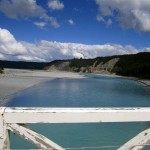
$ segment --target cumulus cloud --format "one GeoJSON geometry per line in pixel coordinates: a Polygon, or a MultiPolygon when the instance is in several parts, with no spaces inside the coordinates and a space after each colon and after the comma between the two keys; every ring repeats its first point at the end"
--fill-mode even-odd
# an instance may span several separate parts
{"type": "Polygon", "coordinates": [[[0,10],[6,15],[10,18],[28,17],[35,17],[40,16],[45,13],[45,11],[41,6],[37,5],[36,1],[34,0],[2,0],[0,3],[0,10]]]}
{"type": "MultiPolygon", "coordinates": [[[[97,16],[98,21],[102,21],[107,22],[108,17],[112,22],[112,17],[115,21],[119,22],[122,27],[128,29],[128,28],[132,28],[138,31],[143,32],[150,32],[150,1],[148,0],[109,0],[95,0],[95,1],[99,8],[99,12],[97,16]]],[[[109,23],[111,24],[110,20],[109,23]]]]}
{"type": "Polygon", "coordinates": [[[1,29],[0,27],[0,49],[1,57],[4,57],[5,59],[5,55],[16,55],[14,56],[26,54],[27,52],[26,48],[19,42],[16,41],[14,37],[8,30],[4,29],[1,29]]]}
{"type": "Polygon", "coordinates": [[[0,59],[13,60],[34,61],[51,61],[57,59],[61,59],[82,58],[94,58],[100,56],[123,55],[121,54],[134,54],[140,52],[147,51],[145,52],[150,52],[150,47],[140,49],[136,49],[136,48],[130,45],[124,46],[117,44],[113,44],[93,45],[88,45],[77,43],[65,43],[42,40],[35,43],[31,43],[22,41],[17,41],[14,37],[8,30],[4,29],[0,29],[0,59]]]}
{"type": "Polygon", "coordinates": [[[49,0],[48,3],[48,7],[52,10],[62,10],[64,8],[64,4],[58,0],[49,0]]]}
{"type": "Polygon", "coordinates": [[[72,20],[74,19],[69,19],[68,22],[70,25],[74,25],[76,23],[72,20]]]}
{"type": "MultiPolygon", "coordinates": [[[[51,26],[55,28],[59,27],[59,23],[57,22],[56,17],[54,20],[54,17],[48,16],[48,15],[45,9],[37,4],[36,1],[37,0],[1,0],[0,3],[0,11],[4,13],[7,17],[14,19],[21,19],[33,17],[36,17],[45,21],[50,22],[51,26]]],[[[40,26],[39,23],[38,25],[40,26]]],[[[35,25],[37,25],[36,23],[35,25]]]]}

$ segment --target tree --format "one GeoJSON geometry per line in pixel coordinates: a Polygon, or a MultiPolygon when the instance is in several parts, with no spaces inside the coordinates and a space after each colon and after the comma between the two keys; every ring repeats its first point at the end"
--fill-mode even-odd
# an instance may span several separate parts
{"type": "Polygon", "coordinates": [[[4,70],[4,69],[0,67],[0,74],[2,74],[4,70]]]}

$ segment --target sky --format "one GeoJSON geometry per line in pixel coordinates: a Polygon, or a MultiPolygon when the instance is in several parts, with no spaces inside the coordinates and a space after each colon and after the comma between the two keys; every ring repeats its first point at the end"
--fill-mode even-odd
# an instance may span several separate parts
{"type": "Polygon", "coordinates": [[[0,0],[0,60],[29,61],[51,61],[57,59],[86,58],[92,58],[100,56],[107,56],[129,54],[134,54],[140,52],[150,52],[150,0],[0,0]]]}

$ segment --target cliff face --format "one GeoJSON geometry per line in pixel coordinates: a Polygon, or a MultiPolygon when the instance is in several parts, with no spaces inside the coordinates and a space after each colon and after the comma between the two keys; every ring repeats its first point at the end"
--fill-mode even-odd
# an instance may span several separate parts
{"type": "Polygon", "coordinates": [[[115,58],[111,59],[105,63],[102,62],[98,65],[94,67],[94,71],[106,71],[111,73],[114,67],[119,60],[121,58],[115,58]]]}
{"type": "MultiPolygon", "coordinates": [[[[112,71],[114,67],[119,60],[119,58],[115,58],[111,59],[108,61],[104,63],[105,62],[101,62],[99,63],[98,61],[94,61],[93,64],[88,66],[88,64],[86,67],[80,67],[76,66],[76,67],[71,66],[72,60],[68,61],[61,62],[52,64],[52,65],[45,67],[45,69],[50,70],[59,70],[70,71],[79,72],[94,73],[112,73],[112,71]]],[[[80,65],[82,66],[82,64],[80,65]]]]}
{"type": "Polygon", "coordinates": [[[59,70],[68,71],[69,69],[70,62],[69,61],[65,61],[63,62],[55,63],[51,65],[45,67],[46,70],[59,70]]]}
{"type": "Polygon", "coordinates": [[[114,67],[119,60],[119,58],[113,58],[106,62],[100,61],[102,62],[95,61],[92,65],[88,66],[88,65],[85,67],[70,67],[71,72],[72,71],[79,72],[94,73],[108,73],[106,74],[112,73],[112,71],[114,67]]]}

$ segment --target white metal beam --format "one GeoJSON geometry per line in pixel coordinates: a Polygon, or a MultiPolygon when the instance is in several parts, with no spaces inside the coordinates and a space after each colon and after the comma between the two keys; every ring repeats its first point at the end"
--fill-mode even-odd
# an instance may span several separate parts
{"type": "Polygon", "coordinates": [[[150,128],[148,129],[143,131],[133,138],[126,143],[117,150],[140,150],[144,148],[145,146],[150,144],[150,128]]]}
{"type": "Polygon", "coordinates": [[[83,123],[102,122],[135,122],[146,121],[150,121],[150,108],[5,108],[4,110],[3,118],[6,123],[83,123]]]}
{"type": "Polygon", "coordinates": [[[37,147],[42,149],[57,150],[66,150],[64,149],[57,144],[50,140],[44,136],[26,127],[16,124],[8,124],[8,129],[14,133],[15,133],[21,137],[36,145],[37,147]]]}
{"type": "MultiPolygon", "coordinates": [[[[1,107],[0,110],[0,149],[5,149],[9,148],[9,138],[8,129],[14,132],[17,132],[17,134],[22,135],[30,141],[35,142],[33,141],[38,142],[34,144],[39,144],[39,140],[46,144],[48,143],[53,149],[57,149],[58,148],[64,150],[56,144],[46,138],[45,137],[38,134],[33,131],[18,125],[15,123],[82,123],[103,122],[131,122],[150,121],[150,107],[144,108],[9,108],[1,107]],[[38,139],[37,141],[34,139],[38,139]],[[9,129],[8,127],[9,124],[9,129]],[[39,138],[41,137],[42,139],[39,138]],[[43,141],[41,140],[44,139],[43,141]]],[[[137,150],[144,148],[144,144],[148,144],[150,143],[149,138],[150,140],[150,129],[149,129],[145,131],[144,131],[124,145],[118,150],[130,150],[128,149],[137,150]]],[[[39,147],[42,148],[44,147],[39,147]]]]}
{"type": "Polygon", "coordinates": [[[3,118],[5,108],[1,108],[3,109],[0,109],[0,150],[2,150],[9,149],[10,145],[9,136],[9,132],[7,128],[7,125],[4,121],[4,116],[3,118]]]}

